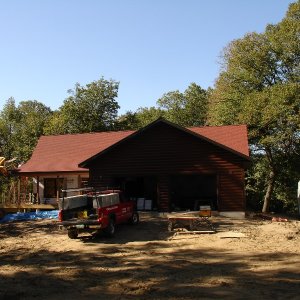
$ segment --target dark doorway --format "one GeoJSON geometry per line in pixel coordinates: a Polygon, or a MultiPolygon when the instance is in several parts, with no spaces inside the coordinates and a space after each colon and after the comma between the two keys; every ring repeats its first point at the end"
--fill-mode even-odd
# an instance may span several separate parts
{"type": "Polygon", "coordinates": [[[62,197],[62,193],[61,190],[63,187],[63,178],[44,178],[44,198],[57,198],[57,196],[62,197]],[[57,194],[58,192],[58,196],[57,194]]]}
{"type": "Polygon", "coordinates": [[[115,185],[119,187],[124,193],[126,197],[131,199],[136,200],[140,198],[147,200],[151,200],[151,209],[157,209],[157,178],[154,176],[131,176],[129,177],[121,177],[115,178],[115,185]]]}
{"type": "Polygon", "coordinates": [[[216,175],[210,175],[206,174],[204,175],[196,174],[198,175],[176,175],[171,177],[171,206],[172,210],[199,210],[201,205],[210,205],[213,210],[217,210],[217,179],[216,175]]]}

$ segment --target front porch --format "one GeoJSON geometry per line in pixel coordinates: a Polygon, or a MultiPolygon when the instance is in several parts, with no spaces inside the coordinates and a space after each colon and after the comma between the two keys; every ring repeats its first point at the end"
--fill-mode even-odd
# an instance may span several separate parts
{"type": "Polygon", "coordinates": [[[7,182],[4,189],[2,191],[0,197],[0,206],[3,207],[12,208],[29,209],[34,207],[34,209],[57,209],[57,204],[60,197],[62,197],[62,189],[82,188],[87,186],[88,178],[88,173],[73,174],[71,173],[58,173],[54,174],[24,174],[10,178],[7,182]]]}

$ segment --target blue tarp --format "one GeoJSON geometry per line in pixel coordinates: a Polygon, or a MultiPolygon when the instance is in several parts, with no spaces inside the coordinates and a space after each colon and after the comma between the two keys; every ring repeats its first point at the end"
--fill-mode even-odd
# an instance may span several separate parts
{"type": "Polygon", "coordinates": [[[44,211],[32,212],[20,213],[22,212],[12,214],[8,214],[4,216],[5,217],[0,220],[0,223],[15,221],[20,220],[27,220],[46,219],[57,219],[58,217],[58,210],[52,210],[50,211],[44,211]]]}

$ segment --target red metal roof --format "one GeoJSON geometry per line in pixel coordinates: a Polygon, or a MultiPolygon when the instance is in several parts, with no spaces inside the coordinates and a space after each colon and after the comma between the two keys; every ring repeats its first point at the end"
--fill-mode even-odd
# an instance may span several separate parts
{"type": "MultiPolygon", "coordinates": [[[[118,131],[116,132],[86,133],[82,134],[73,134],[49,136],[42,136],[39,140],[30,160],[21,167],[20,173],[33,173],[56,172],[71,172],[86,171],[87,169],[78,167],[78,164],[103,151],[109,147],[129,136],[136,131],[118,131]]],[[[231,126],[203,127],[196,127],[186,128],[195,134],[210,140],[215,143],[222,145],[243,156],[249,156],[247,132],[247,127],[244,125],[233,125],[231,126]]]]}

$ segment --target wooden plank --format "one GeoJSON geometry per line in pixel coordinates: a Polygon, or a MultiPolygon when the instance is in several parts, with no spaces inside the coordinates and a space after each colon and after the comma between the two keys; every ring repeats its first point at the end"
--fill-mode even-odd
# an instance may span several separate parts
{"type": "Polygon", "coordinates": [[[204,233],[202,234],[209,233],[214,233],[217,231],[211,230],[199,230],[197,231],[175,231],[175,235],[180,234],[200,234],[204,233]]]}
{"type": "Polygon", "coordinates": [[[190,216],[181,216],[175,217],[175,216],[173,217],[168,217],[169,220],[197,220],[201,221],[204,220],[202,221],[206,220],[206,217],[202,217],[190,216]]]}
{"type": "Polygon", "coordinates": [[[229,231],[225,232],[218,233],[218,237],[221,238],[243,238],[247,236],[244,233],[229,231]]]}
{"type": "Polygon", "coordinates": [[[0,208],[7,209],[38,209],[51,210],[58,209],[58,207],[57,205],[45,204],[0,204],[0,208]]]}

